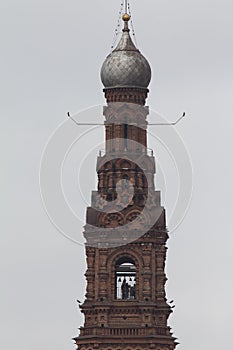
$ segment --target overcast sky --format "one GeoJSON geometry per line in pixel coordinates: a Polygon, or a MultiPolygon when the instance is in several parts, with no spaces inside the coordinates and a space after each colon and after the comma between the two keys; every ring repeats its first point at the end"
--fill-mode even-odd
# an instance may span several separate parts
{"type": "MultiPolygon", "coordinates": [[[[1,112],[1,253],[1,320],[0,349],[9,350],[16,346],[18,350],[65,350],[76,349],[70,339],[78,334],[78,327],[84,322],[74,300],[84,300],[85,288],[85,258],[83,246],[76,244],[62,236],[52,224],[46,214],[41,200],[39,184],[39,169],[43,150],[51,134],[66,118],[66,111],[74,113],[96,105],[105,105],[99,73],[102,63],[110,49],[120,6],[120,1],[99,0],[95,1],[63,0],[0,0],[1,50],[0,58],[1,112]]],[[[170,321],[174,334],[180,340],[179,350],[218,349],[228,348],[232,342],[231,335],[233,282],[232,277],[232,247],[233,243],[232,224],[233,170],[232,161],[233,39],[232,0],[214,0],[140,1],[132,0],[131,5],[138,46],[152,66],[153,74],[148,102],[149,107],[173,121],[185,110],[188,116],[176,128],[186,144],[193,166],[194,185],[193,196],[189,211],[180,227],[170,235],[167,265],[168,282],[167,287],[168,298],[175,300],[176,307],[170,321]]],[[[93,179],[86,183],[85,192],[95,189],[95,161],[89,164],[93,179]]],[[[85,155],[89,149],[88,137],[82,151],[85,155]]],[[[77,234],[81,236],[83,222],[77,229],[77,234]]],[[[163,162],[160,155],[156,154],[159,164],[163,162]]],[[[85,204],[79,210],[84,213],[85,204]]]]}

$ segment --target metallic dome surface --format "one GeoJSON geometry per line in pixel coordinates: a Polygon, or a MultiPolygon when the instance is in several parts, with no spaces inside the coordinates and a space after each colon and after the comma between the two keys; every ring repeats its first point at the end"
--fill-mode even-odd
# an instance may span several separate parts
{"type": "Polygon", "coordinates": [[[150,82],[151,78],[151,69],[149,64],[146,59],[135,46],[129,34],[129,30],[126,25],[124,30],[122,36],[116,48],[107,57],[102,66],[101,71],[101,79],[103,84],[106,88],[129,87],[143,88],[147,88],[150,82]]]}

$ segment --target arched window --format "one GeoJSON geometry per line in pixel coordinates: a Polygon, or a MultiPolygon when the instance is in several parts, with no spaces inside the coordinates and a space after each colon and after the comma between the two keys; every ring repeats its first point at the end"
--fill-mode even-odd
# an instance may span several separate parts
{"type": "Polygon", "coordinates": [[[136,268],[135,263],[131,258],[127,257],[124,257],[119,259],[116,263],[115,268],[115,298],[119,300],[132,300],[136,299],[136,268]]]}

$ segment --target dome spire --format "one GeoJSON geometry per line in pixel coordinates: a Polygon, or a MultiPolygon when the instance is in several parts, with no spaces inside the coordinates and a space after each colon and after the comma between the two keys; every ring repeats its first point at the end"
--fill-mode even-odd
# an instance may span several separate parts
{"type": "Polygon", "coordinates": [[[134,102],[140,104],[145,104],[145,100],[148,92],[148,88],[151,78],[151,71],[150,66],[147,60],[135,46],[131,38],[128,23],[131,17],[128,11],[128,0],[124,0],[125,8],[125,12],[122,17],[124,24],[123,33],[115,49],[108,55],[103,64],[101,70],[101,79],[105,88],[104,91],[107,102],[134,102]]]}

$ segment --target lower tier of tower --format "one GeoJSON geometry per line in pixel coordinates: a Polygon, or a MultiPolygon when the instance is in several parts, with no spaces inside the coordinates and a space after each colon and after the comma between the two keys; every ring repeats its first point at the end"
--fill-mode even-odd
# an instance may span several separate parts
{"type": "Polygon", "coordinates": [[[92,350],[96,349],[107,350],[143,350],[147,349],[162,350],[174,350],[177,344],[176,339],[173,337],[170,331],[170,327],[137,327],[133,328],[125,327],[117,327],[95,328],[97,327],[89,328],[84,328],[80,327],[80,336],[74,339],[78,350],[92,350]]]}
{"type": "Polygon", "coordinates": [[[159,336],[149,334],[149,332],[143,332],[143,330],[131,329],[119,329],[115,330],[103,331],[103,334],[98,336],[96,335],[80,337],[74,339],[77,345],[77,350],[92,350],[96,349],[105,350],[144,350],[148,349],[161,350],[174,350],[177,344],[178,344],[172,336],[159,336]],[[117,333],[117,335],[106,335],[110,333],[117,333]],[[142,334],[140,336],[132,333],[140,333],[142,334]],[[142,333],[146,333],[144,335],[142,333]]]}

